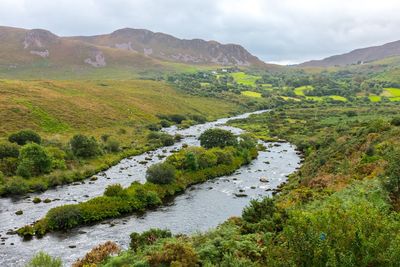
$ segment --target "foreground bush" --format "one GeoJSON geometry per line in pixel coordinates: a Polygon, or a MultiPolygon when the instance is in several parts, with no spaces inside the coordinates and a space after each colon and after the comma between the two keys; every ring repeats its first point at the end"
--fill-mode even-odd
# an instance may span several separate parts
{"type": "Polygon", "coordinates": [[[108,257],[114,254],[116,254],[120,252],[120,248],[116,243],[111,241],[107,241],[106,243],[99,245],[86,254],[83,258],[76,261],[76,262],[72,264],[72,267],[97,266],[100,263],[102,262],[108,257]]]}
{"type": "Polygon", "coordinates": [[[40,135],[35,132],[31,130],[24,130],[10,135],[8,139],[10,142],[15,143],[22,146],[30,142],[40,144],[42,140],[41,139],[40,135]]]}
{"type": "Polygon", "coordinates": [[[176,173],[176,172],[175,168],[171,165],[167,163],[158,163],[149,167],[146,172],[146,177],[147,181],[156,184],[168,184],[174,181],[176,173]]]}
{"type": "Polygon", "coordinates": [[[171,231],[167,230],[155,229],[151,229],[149,230],[144,232],[140,234],[135,232],[131,233],[130,238],[130,248],[135,251],[139,248],[144,246],[153,244],[160,239],[172,237],[171,231]]]}
{"type": "Polygon", "coordinates": [[[30,260],[26,266],[27,267],[61,267],[63,266],[62,262],[60,258],[54,258],[47,254],[43,252],[39,252],[30,260]]]}
{"type": "Polygon", "coordinates": [[[154,252],[148,256],[148,261],[151,266],[173,266],[192,267],[199,266],[199,259],[197,254],[191,244],[185,242],[179,241],[172,242],[168,242],[163,245],[161,251],[154,252]]]}

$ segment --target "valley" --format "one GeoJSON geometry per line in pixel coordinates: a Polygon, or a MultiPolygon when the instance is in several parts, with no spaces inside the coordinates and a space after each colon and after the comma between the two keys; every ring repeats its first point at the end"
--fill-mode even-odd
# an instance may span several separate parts
{"type": "Polygon", "coordinates": [[[400,63],[397,42],[353,51],[347,54],[290,66],[281,66],[265,63],[241,46],[197,39],[185,40],[163,33],[127,28],[107,34],[61,37],[46,30],[0,27],[0,257],[0,266],[58,267],[63,266],[374,266],[396,266],[400,257],[400,175],[398,163],[400,159],[400,63]]]}

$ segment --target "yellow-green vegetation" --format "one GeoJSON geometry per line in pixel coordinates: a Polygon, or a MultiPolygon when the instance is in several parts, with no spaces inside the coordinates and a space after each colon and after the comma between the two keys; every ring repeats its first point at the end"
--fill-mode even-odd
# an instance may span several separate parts
{"type": "Polygon", "coordinates": [[[400,88],[384,88],[384,93],[382,95],[389,97],[400,97],[400,88]]]}
{"type": "Polygon", "coordinates": [[[242,91],[241,94],[248,97],[261,98],[262,94],[261,96],[261,93],[252,91],[242,91]]]}
{"type": "Polygon", "coordinates": [[[104,195],[79,204],[62,206],[51,209],[43,219],[37,222],[32,226],[26,226],[18,230],[19,234],[24,236],[43,235],[50,230],[63,230],[86,224],[100,221],[109,218],[118,217],[125,214],[144,210],[161,204],[168,197],[183,191],[192,184],[200,183],[219,176],[231,174],[241,166],[249,163],[258,155],[255,140],[247,136],[242,136],[240,141],[228,131],[218,129],[209,131],[205,140],[201,139],[202,145],[208,148],[198,147],[188,147],[168,157],[165,162],[152,165],[148,168],[146,176],[147,180],[146,184],[134,183],[125,189],[118,185],[111,185],[105,190],[104,195]],[[231,142],[227,143],[225,139],[220,140],[220,136],[231,136],[231,142]]]}
{"type": "Polygon", "coordinates": [[[299,96],[305,96],[304,91],[307,90],[312,90],[313,88],[313,86],[300,86],[302,87],[298,87],[294,89],[294,93],[299,96]]]}
{"type": "Polygon", "coordinates": [[[347,100],[348,99],[342,96],[334,95],[332,95],[328,97],[330,97],[330,98],[337,101],[341,101],[346,102],[347,100]]]}
{"type": "Polygon", "coordinates": [[[286,139],[297,145],[304,155],[304,163],[299,171],[289,177],[288,183],[277,190],[278,194],[274,197],[252,202],[243,212],[241,218],[232,218],[213,231],[192,236],[172,236],[169,231],[151,230],[140,235],[136,233],[131,234],[132,247],[118,256],[109,258],[102,263],[106,266],[114,266],[124,262],[128,266],[157,263],[162,264],[182,264],[189,261],[202,266],[397,266],[400,255],[400,219],[399,215],[400,207],[399,165],[400,155],[400,126],[399,107],[389,104],[371,107],[367,105],[353,107],[333,106],[316,107],[302,103],[268,113],[233,122],[235,125],[252,126],[245,129],[265,129],[267,124],[269,135],[286,139]],[[150,241],[146,241],[148,236],[154,236],[150,241]],[[187,257],[180,257],[185,250],[187,257]]]}
{"type": "Polygon", "coordinates": [[[231,74],[235,81],[240,84],[252,86],[255,86],[255,82],[262,77],[259,76],[251,75],[244,72],[236,72],[231,74]]]}
{"type": "Polygon", "coordinates": [[[162,82],[140,80],[122,81],[27,81],[6,80],[0,80],[0,114],[2,121],[0,128],[0,136],[5,136],[12,132],[25,128],[29,128],[38,131],[46,137],[52,137],[56,132],[58,137],[69,136],[78,131],[98,136],[109,131],[111,135],[121,128],[131,128],[145,125],[151,122],[158,122],[156,114],[201,114],[211,119],[237,112],[237,108],[234,104],[227,101],[186,95],[175,91],[174,89],[162,82]]]}

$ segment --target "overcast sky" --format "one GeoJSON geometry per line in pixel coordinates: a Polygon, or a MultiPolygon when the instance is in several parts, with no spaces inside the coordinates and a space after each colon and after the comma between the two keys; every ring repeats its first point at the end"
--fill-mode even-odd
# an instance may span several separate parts
{"type": "Polygon", "coordinates": [[[291,63],[320,58],[362,47],[381,44],[400,39],[400,0],[230,0],[0,0],[0,25],[28,28],[45,28],[61,36],[72,35],[88,35],[108,33],[120,28],[142,28],[167,33],[184,39],[199,38],[210,40],[216,40],[223,43],[238,43],[263,60],[268,62],[291,63]]]}

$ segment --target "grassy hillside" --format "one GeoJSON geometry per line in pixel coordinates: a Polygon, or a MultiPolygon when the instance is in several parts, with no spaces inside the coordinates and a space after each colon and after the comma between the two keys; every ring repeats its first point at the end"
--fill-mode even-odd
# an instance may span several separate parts
{"type": "Polygon", "coordinates": [[[188,96],[177,92],[169,86],[162,82],[138,80],[123,81],[34,81],[0,80],[0,114],[2,122],[0,126],[0,135],[4,137],[9,133],[25,128],[30,128],[40,132],[47,136],[57,134],[62,136],[71,134],[78,131],[97,135],[102,132],[98,129],[108,129],[112,131],[122,128],[131,128],[157,121],[156,114],[200,114],[210,118],[214,118],[227,115],[240,109],[233,104],[226,101],[202,97],[188,96]]]}

